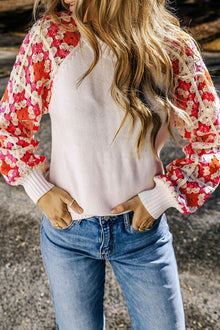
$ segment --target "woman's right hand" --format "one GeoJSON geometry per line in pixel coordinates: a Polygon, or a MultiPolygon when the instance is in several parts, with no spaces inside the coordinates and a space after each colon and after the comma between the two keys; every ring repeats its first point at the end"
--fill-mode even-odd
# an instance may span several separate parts
{"type": "MultiPolygon", "coordinates": [[[[71,203],[73,201],[73,197],[66,192],[66,191],[62,189],[57,187],[54,187],[50,190],[39,199],[37,203],[40,208],[44,213],[47,217],[53,226],[57,228],[64,228],[68,226],[72,221],[71,215],[70,214],[67,208],[71,203]]],[[[78,204],[76,200],[74,200],[73,204],[70,206],[72,210],[80,214],[84,211],[83,210],[78,204]]]]}

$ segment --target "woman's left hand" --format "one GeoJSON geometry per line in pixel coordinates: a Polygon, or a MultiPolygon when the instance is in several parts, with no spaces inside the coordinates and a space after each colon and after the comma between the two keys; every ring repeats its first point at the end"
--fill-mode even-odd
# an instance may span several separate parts
{"type": "Polygon", "coordinates": [[[111,211],[113,214],[117,214],[123,212],[127,210],[129,211],[130,210],[134,211],[132,222],[134,229],[141,231],[143,231],[151,227],[153,224],[155,220],[149,213],[145,207],[144,206],[141,200],[137,194],[136,196],[123,203],[119,204],[112,209],[111,211]]]}

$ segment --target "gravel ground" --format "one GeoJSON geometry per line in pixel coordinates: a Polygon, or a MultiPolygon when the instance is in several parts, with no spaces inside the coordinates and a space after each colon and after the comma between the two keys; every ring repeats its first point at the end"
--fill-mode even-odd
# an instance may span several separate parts
{"type": "MultiPolygon", "coordinates": [[[[0,242],[1,253],[0,268],[0,295],[1,299],[0,306],[0,330],[19,329],[41,330],[46,329],[50,330],[55,329],[55,321],[48,281],[44,270],[40,252],[40,233],[41,213],[39,209],[26,195],[22,187],[10,187],[1,176],[0,181],[0,219],[1,223],[0,242]]],[[[220,274],[219,241],[220,189],[218,188],[206,203],[195,214],[184,216],[174,209],[170,209],[166,212],[170,229],[173,235],[173,243],[177,260],[186,318],[186,330],[201,329],[220,329],[220,274]]],[[[107,329],[131,329],[129,318],[123,295],[110,266],[107,261],[104,308],[106,316],[107,329]]],[[[15,52],[3,50],[0,54],[0,94],[1,96],[8,79],[8,73],[14,60],[15,52]]],[[[44,116],[37,137],[40,141],[39,153],[44,153],[50,160],[50,121],[48,116],[44,116]]],[[[210,54],[206,53],[205,59],[216,86],[220,91],[220,65],[219,54],[210,54]]],[[[182,155],[181,151],[169,138],[162,152],[162,158],[165,165],[173,159],[182,155]]]]}

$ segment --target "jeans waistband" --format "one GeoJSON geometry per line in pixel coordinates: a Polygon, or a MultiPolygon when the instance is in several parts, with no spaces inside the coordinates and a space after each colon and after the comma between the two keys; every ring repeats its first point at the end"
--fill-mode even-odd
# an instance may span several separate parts
{"type": "Polygon", "coordinates": [[[85,220],[94,221],[99,223],[104,220],[104,221],[113,222],[115,223],[123,221],[126,227],[130,226],[131,220],[134,213],[134,211],[129,211],[129,212],[117,215],[107,216],[95,216],[87,218],[85,218],[85,220]]]}

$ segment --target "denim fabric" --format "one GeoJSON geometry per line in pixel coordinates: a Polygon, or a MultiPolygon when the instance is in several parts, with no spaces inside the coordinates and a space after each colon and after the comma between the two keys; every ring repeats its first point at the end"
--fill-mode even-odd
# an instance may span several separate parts
{"type": "Polygon", "coordinates": [[[57,330],[105,330],[105,318],[103,310],[103,304],[105,273],[105,260],[109,260],[118,281],[125,297],[133,330],[184,330],[185,326],[183,306],[178,277],[176,261],[172,244],[172,235],[169,230],[165,214],[158,218],[151,229],[143,232],[136,231],[132,225],[133,210],[120,215],[107,217],[97,216],[80,220],[73,220],[71,224],[64,229],[58,229],[52,226],[47,217],[43,214],[41,229],[41,250],[44,264],[49,281],[56,316],[57,330]]]}

